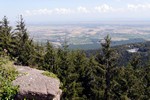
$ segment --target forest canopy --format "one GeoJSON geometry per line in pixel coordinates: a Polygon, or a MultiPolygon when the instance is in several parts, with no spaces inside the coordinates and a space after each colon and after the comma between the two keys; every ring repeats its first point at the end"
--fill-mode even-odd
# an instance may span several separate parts
{"type": "MultiPolygon", "coordinates": [[[[109,35],[104,38],[104,42],[100,44],[102,48],[98,52],[97,54],[87,57],[84,51],[78,50],[69,50],[67,43],[64,42],[63,46],[59,48],[55,48],[49,41],[42,46],[41,43],[37,43],[32,39],[30,37],[23,19],[21,15],[20,18],[15,28],[9,25],[8,17],[4,16],[4,18],[0,22],[0,56],[2,57],[9,56],[10,60],[14,60],[15,64],[28,66],[33,67],[47,71],[51,72],[57,75],[60,80],[62,84],[61,88],[63,91],[62,100],[129,100],[127,99],[136,100],[148,100],[150,97],[150,65],[140,66],[139,62],[140,58],[136,57],[136,55],[129,61],[127,66],[119,66],[117,63],[119,58],[118,51],[111,47],[111,39],[109,35]]],[[[0,98],[2,98],[4,92],[0,92],[0,98]]],[[[7,78],[2,75],[0,70],[0,77],[7,78]]],[[[3,66],[0,64],[1,68],[3,66]]],[[[1,88],[2,83],[0,83],[1,88]]],[[[15,87],[11,88],[14,89],[15,87]]]]}

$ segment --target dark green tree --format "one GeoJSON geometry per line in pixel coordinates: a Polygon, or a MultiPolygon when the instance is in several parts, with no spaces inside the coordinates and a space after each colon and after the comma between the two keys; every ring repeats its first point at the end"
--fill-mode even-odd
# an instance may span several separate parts
{"type": "Polygon", "coordinates": [[[1,23],[0,24],[0,50],[1,52],[5,52],[6,54],[11,56],[12,57],[14,53],[14,49],[16,48],[16,42],[14,38],[13,37],[12,27],[10,25],[9,27],[9,22],[6,16],[5,15],[1,23]]]}
{"type": "Polygon", "coordinates": [[[104,66],[105,72],[105,78],[104,76],[105,83],[104,98],[104,100],[110,100],[112,98],[113,94],[112,90],[111,89],[112,85],[111,84],[113,80],[115,68],[116,68],[116,64],[115,61],[116,63],[116,58],[117,56],[113,50],[112,51],[111,44],[111,39],[108,34],[104,39],[104,41],[102,41],[101,46],[102,46],[102,50],[98,56],[97,57],[97,61],[98,61],[100,65],[104,66]]]}
{"type": "Polygon", "coordinates": [[[129,61],[134,70],[139,69],[139,68],[141,65],[140,55],[137,53],[133,54],[133,55],[130,61],[129,61]]]}
{"type": "Polygon", "coordinates": [[[105,73],[104,66],[100,65],[95,59],[95,57],[91,57],[88,62],[88,66],[86,67],[85,72],[86,73],[85,76],[83,84],[84,83],[83,87],[84,85],[84,92],[82,92],[86,95],[87,99],[92,100],[98,100],[103,99],[104,95],[105,84],[104,75],[105,73]]]}
{"type": "Polygon", "coordinates": [[[76,88],[75,89],[77,93],[75,94],[77,94],[76,97],[73,98],[76,99],[74,98],[82,99],[86,99],[86,95],[83,93],[84,87],[84,83],[86,74],[85,69],[86,69],[88,65],[88,61],[84,52],[82,51],[77,50],[76,52],[75,50],[75,58],[73,60],[74,67],[74,71],[71,73],[74,75],[76,75],[76,77],[74,77],[74,81],[76,84],[76,88]]]}
{"type": "Polygon", "coordinates": [[[56,73],[55,64],[55,51],[53,45],[48,42],[47,41],[46,48],[46,52],[45,50],[46,54],[44,56],[44,61],[43,65],[44,69],[49,70],[51,72],[56,73]]]}
{"type": "Polygon", "coordinates": [[[20,20],[16,26],[16,30],[15,35],[18,43],[17,45],[18,49],[16,51],[16,55],[18,62],[19,63],[23,65],[29,65],[30,59],[32,54],[34,54],[34,45],[32,39],[30,39],[27,31],[26,26],[22,17],[23,16],[20,16],[20,20]]]}
{"type": "Polygon", "coordinates": [[[67,81],[67,77],[69,73],[70,73],[68,69],[70,60],[69,60],[68,56],[69,52],[67,49],[68,48],[59,48],[57,52],[57,57],[55,66],[60,68],[57,69],[57,74],[62,83],[62,88],[63,92],[62,97],[63,100],[67,100],[68,98],[68,97],[67,90],[68,92],[67,88],[69,83],[67,81]]]}
{"type": "Polygon", "coordinates": [[[143,79],[142,84],[143,82],[144,90],[144,99],[147,100],[150,98],[150,65],[146,66],[143,68],[143,74],[142,72],[143,79]]]}
{"type": "Polygon", "coordinates": [[[44,58],[45,52],[44,48],[45,48],[42,44],[36,43],[34,43],[34,50],[31,56],[29,61],[29,65],[35,67],[39,69],[45,69],[43,68],[44,64],[44,58]]]}

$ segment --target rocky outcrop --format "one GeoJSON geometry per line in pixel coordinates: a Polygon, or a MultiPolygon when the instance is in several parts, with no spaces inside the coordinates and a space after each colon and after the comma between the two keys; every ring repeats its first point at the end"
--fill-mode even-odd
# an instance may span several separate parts
{"type": "Polygon", "coordinates": [[[18,77],[13,81],[13,85],[18,85],[19,87],[19,91],[17,95],[16,96],[15,100],[24,100],[24,98],[28,100],[60,100],[60,97],[62,92],[59,88],[60,84],[60,81],[58,79],[50,77],[48,77],[42,74],[45,71],[35,69],[28,67],[19,66],[15,66],[19,73],[20,73],[18,77]]]}

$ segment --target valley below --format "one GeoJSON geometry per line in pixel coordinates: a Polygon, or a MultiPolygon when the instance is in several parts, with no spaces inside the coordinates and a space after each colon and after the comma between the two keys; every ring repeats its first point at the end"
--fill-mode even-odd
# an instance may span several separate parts
{"type": "Polygon", "coordinates": [[[70,49],[81,49],[85,50],[90,49],[98,49],[100,46],[100,42],[102,42],[104,37],[109,34],[111,38],[112,42],[112,46],[121,45],[123,44],[134,43],[149,41],[150,37],[150,28],[149,24],[107,24],[93,24],[87,23],[85,24],[70,24],[52,25],[29,25],[28,28],[29,34],[31,38],[33,38],[34,41],[39,42],[45,43],[45,42],[49,41],[55,45],[57,47],[62,46],[62,44],[66,41],[69,46],[70,49]]]}

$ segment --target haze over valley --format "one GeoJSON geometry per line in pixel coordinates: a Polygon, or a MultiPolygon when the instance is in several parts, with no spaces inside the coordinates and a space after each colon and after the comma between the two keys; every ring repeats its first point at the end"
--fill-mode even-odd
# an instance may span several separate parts
{"type": "Polygon", "coordinates": [[[109,34],[111,37],[112,41],[112,45],[118,45],[130,43],[140,42],[149,41],[150,35],[150,27],[148,22],[143,24],[137,22],[136,24],[135,22],[130,24],[126,23],[117,23],[113,22],[115,23],[103,23],[105,24],[99,23],[90,23],[72,24],[68,24],[50,25],[30,25],[28,26],[28,30],[30,34],[30,37],[34,39],[34,41],[39,42],[45,43],[48,41],[52,42],[57,47],[62,45],[66,40],[70,47],[70,48],[75,49],[95,49],[99,48],[99,43],[105,36],[109,34]]]}

